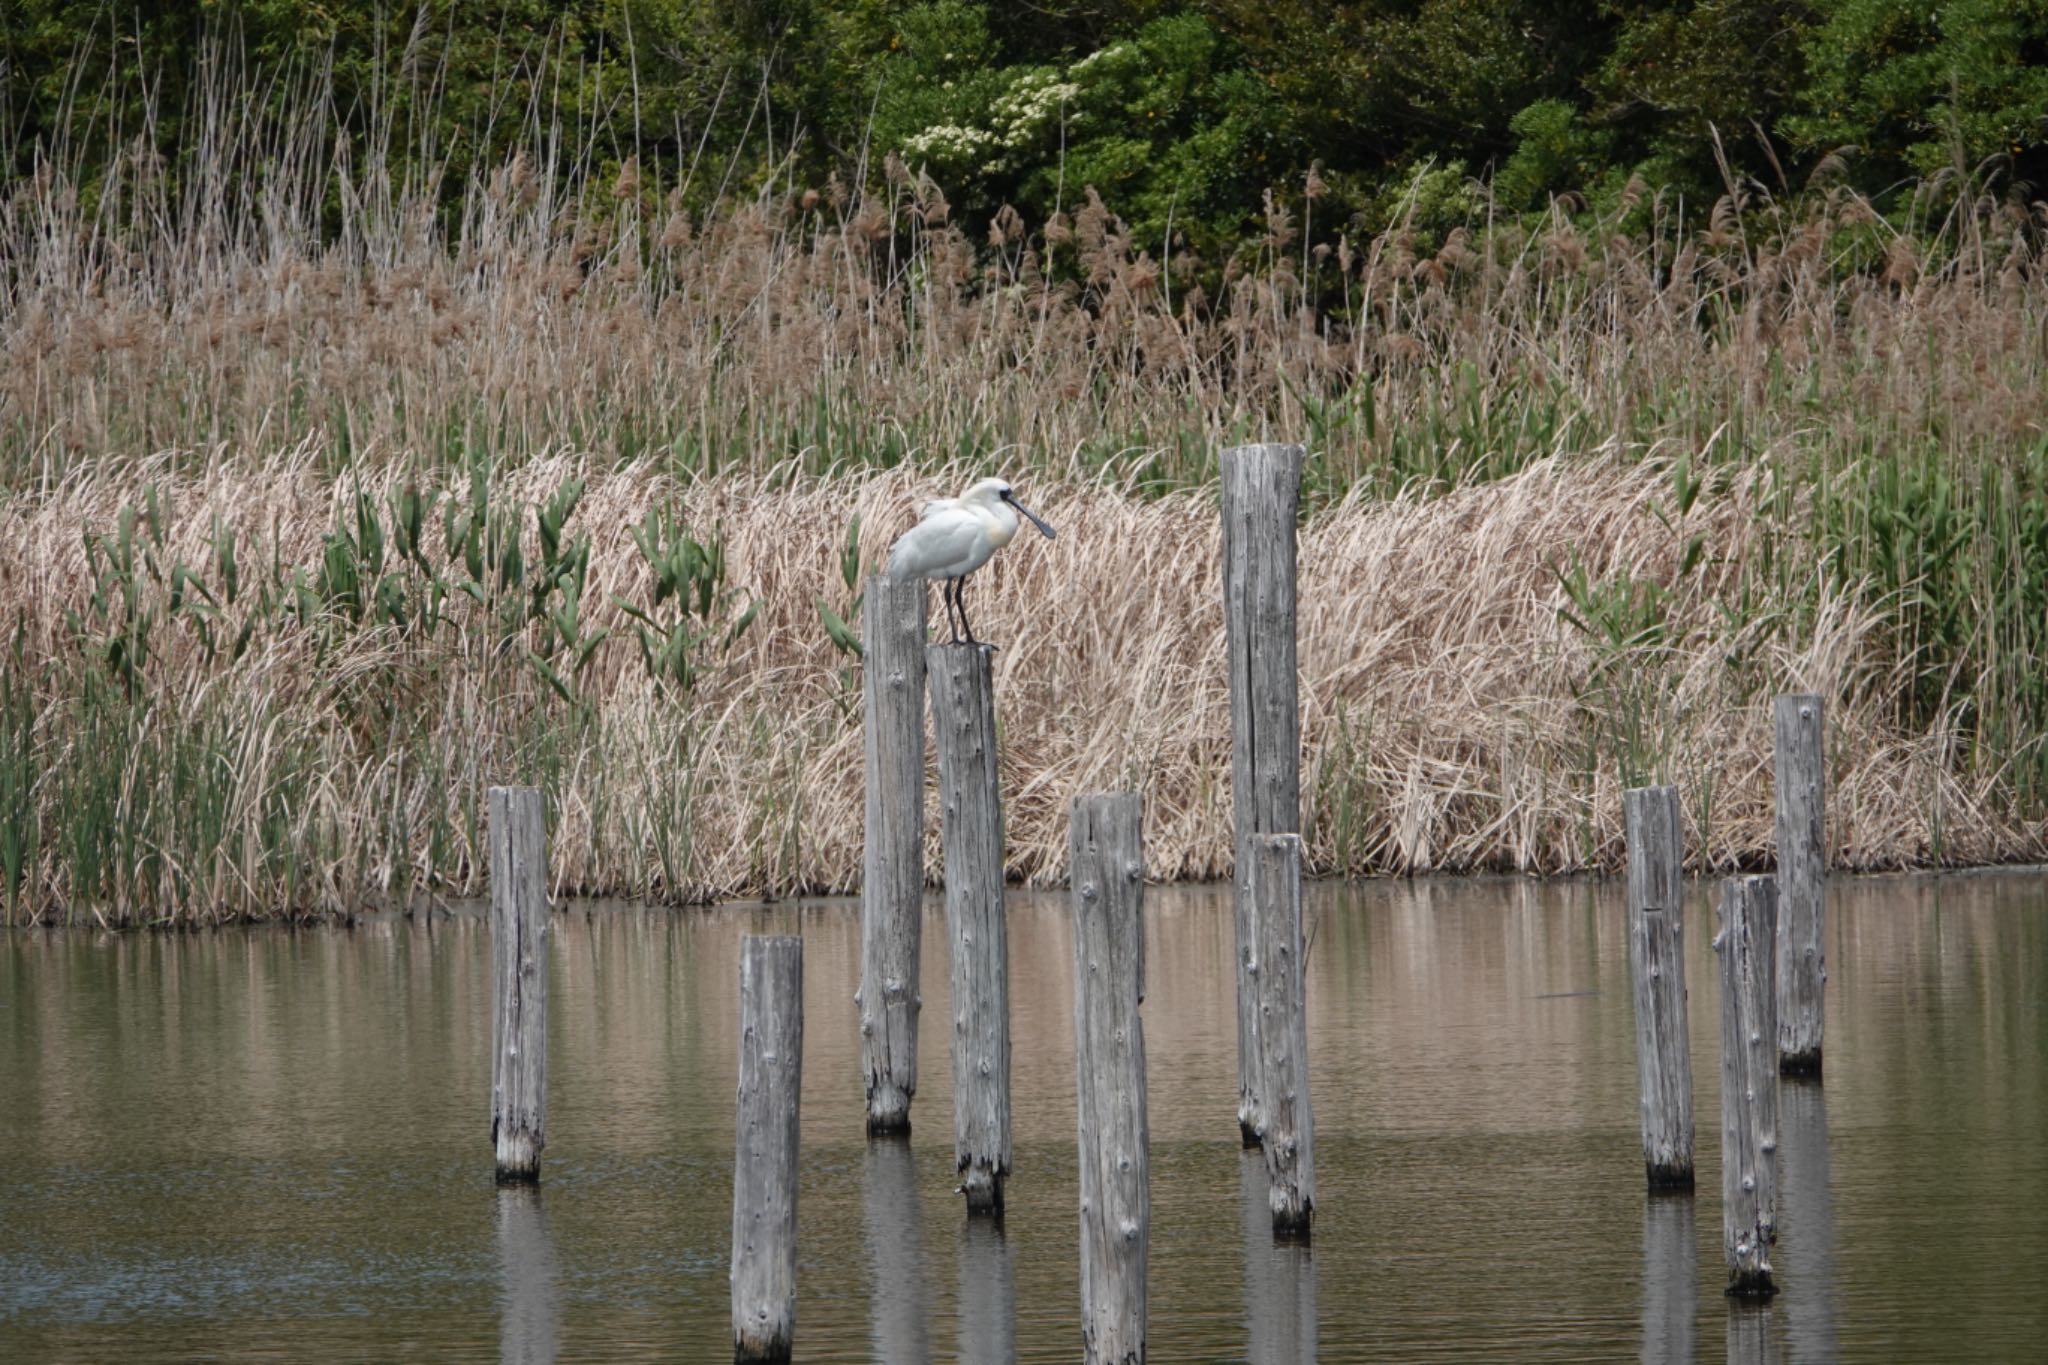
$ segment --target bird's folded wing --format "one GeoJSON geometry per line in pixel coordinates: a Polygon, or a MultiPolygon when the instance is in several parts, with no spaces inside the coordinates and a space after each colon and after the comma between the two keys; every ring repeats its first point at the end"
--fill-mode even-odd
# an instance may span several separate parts
{"type": "Polygon", "coordinates": [[[938,515],[958,508],[961,504],[959,498],[942,498],[927,502],[923,507],[920,513],[920,521],[928,520],[938,515]]]}
{"type": "Polygon", "coordinates": [[[891,554],[890,571],[894,576],[914,575],[925,576],[967,560],[981,544],[985,529],[979,518],[965,509],[953,508],[928,516],[916,527],[899,539],[891,554]]]}

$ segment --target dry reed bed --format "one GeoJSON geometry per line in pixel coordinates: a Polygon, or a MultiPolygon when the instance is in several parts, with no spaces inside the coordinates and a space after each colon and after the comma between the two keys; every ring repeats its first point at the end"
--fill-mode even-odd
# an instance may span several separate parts
{"type": "MultiPolygon", "coordinates": [[[[45,494],[0,500],[0,539],[35,570],[0,580],[0,619],[19,621],[34,701],[36,849],[19,899],[23,914],[188,918],[354,908],[367,902],[479,888],[480,790],[490,782],[540,780],[556,799],[552,858],[561,891],[693,898],[853,888],[859,876],[862,798],[858,683],[818,622],[817,596],[846,606],[834,555],[856,513],[871,563],[925,497],[961,481],[960,472],[678,482],[646,463],[615,470],[586,455],[544,455],[498,477],[493,497],[535,505],[571,475],[589,482],[572,524],[593,537],[586,610],[601,624],[626,625],[608,595],[646,602],[648,574],[625,529],[657,504],[724,534],[732,582],[760,599],[759,619],[684,701],[658,691],[626,633],[597,647],[576,709],[545,688],[517,652],[492,648],[479,609],[457,597],[454,623],[430,638],[365,625],[337,632],[290,620],[264,627],[240,663],[208,663],[187,619],[158,626],[140,704],[120,712],[121,734],[80,728],[81,651],[66,620],[91,593],[81,530],[108,530],[154,481],[170,510],[164,559],[206,564],[216,519],[240,530],[244,566],[309,565],[352,504],[304,450],[247,464],[215,458],[198,477],[170,472],[179,460],[73,475],[45,494]],[[113,762],[120,770],[114,824],[135,831],[131,875],[81,889],[66,822],[83,818],[67,794],[79,771],[113,762]],[[141,759],[183,736],[207,736],[197,766],[141,759]],[[185,807],[219,812],[196,834],[185,807]]],[[[1353,497],[1311,514],[1300,534],[1305,823],[1316,868],[1350,873],[1492,868],[1553,872],[1619,865],[1621,773],[1630,765],[1682,785],[1693,861],[1720,868],[1770,858],[1770,695],[1781,689],[1819,690],[1830,709],[1831,838],[1842,866],[2040,857],[2042,828],[2013,820],[1996,776],[1964,776],[1949,732],[1901,733],[1888,722],[1900,677],[1880,646],[1878,617],[1815,579],[1810,613],[1730,619],[1722,610],[1756,569],[1774,521],[1759,514],[1761,475],[1738,475],[1671,526],[1652,513],[1670,491],[1665,468],[1608,457],[1538,462],[1518,474],[1437,496],[1353,497]],[[1610,650],[1563,618],[1558,571],[1576,562],[1597,579],[1666,584],[1669,610],[1658,638],[1610,650]],[[1700,568],[1681,574],[1682,541],[1698,532],[1710,549],[1700,568]]],[[[1213,492],[1140,499],[1099,483],[1032,481],[1021,490],[1062,532],[1057,542],[1022,538],[973,581],[977,630],[994,641],[1011,875],[1038,884],[1062,877],[1067,809],[1077,793],[1133,785],[1145,793],[1150,874],[1167,879],[1224,875],[1229,865],[1229,731],[1213,492]]],[[[401,481],[382,473],[365,484],[381,499],[401,481]]]]}
{"type": "Polygon", "coordinates": [[[229,165],[196,164],[175,192],[151,165],[118,163],[91,197],[48,170],[0,201],[0,483],[46,488],[77,466],[175,447],[273,450],[318,435],[332,462],[396,451],[435,460],[475,444],[515,454],[572,445],[613,461],[658,453],[695,473],[799,459],[813,471],[1018,446],[1027,462],[1058,473],[1144,467],[1172,482],[1200,481],[1210,451],[1235,439],[1312,437],[1327,486],[1510,468],[1548,453],[1597,451],[1612,440],[1697,450],[1731,418],[1741,441],[1847,457],[1904,433],[1974,450],[2037,441],[2048,363],[2042,234],[2023,205],[1993,206],[1903,235],[1845,192],[1814,198],[1805,217],[1630,196],[1623,219],[1568,218],[1431,241],[1410,230],[1312,245],[1284,209],[1228,263],[1197,262],[1136,241],[1090,192],[1070,215],[1029,225],[1010,212],[974,233],[952,223],[938,188],[900,171],[870,193],[795,191],[721,206],[698,221],[633,176],[562,186],[518,161],[472,186],[453,222],[407,188],[334,182],[319,158],[284,159],[258,211],[229,165]],[[354,206],[337,228],[316,211],[328,194],[354,206]]]}

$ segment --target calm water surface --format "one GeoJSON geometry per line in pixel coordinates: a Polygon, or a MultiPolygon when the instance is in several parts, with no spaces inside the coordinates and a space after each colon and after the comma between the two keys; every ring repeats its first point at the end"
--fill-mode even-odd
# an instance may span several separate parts
{"type": "MultiPolygon", "coordinates": [[[[37,931],[0,939],[0,1360],[729,1360],[727,1274],[739,936],[800,929],[807,941],[798,1358],[816,1361],[1068,1361],[1078,1346],[1071,944],[1063,895],[1012,898],[1015,1167],[1002,1231],[967,1223],[952,1189],[945,941],[936,917],[926,922],[922,1078],[909,1145],[864,1140],[852,993],[858,976],[858,908],[846,901],[704,913],[580,907],[561,918],[552,961],[549,1144],[538,1194],[495,1188],[488,1140],[489,950],[479,919],[164,935],[37,931]]],[[[1154,1361],[2037,1360],[2048,1358],[2048,878],[2005,875],[1838,883],[1831,894],[1826,1085],[1784,1088],[1778,1297],[1766,1310],[1734,1310],[1721,1294],[1716,989],[1703,890],[1686,922],[1701,1186],[1696,1197],[1648,1200],[1643,1189],[1620,887],[1499,880],[1313,887],[1310,1001],[1319,1196],[1313,1252],[1271,1247],[1260,1171],[1238,1150],[1228,894],[1215,887],[1149,892],[1147,1036],[1153,1169],[1151,1348],[1154,1361]]]]}

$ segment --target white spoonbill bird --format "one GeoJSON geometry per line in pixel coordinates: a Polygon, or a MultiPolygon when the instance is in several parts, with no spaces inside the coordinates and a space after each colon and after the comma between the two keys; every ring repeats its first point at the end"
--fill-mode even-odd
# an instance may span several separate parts
{"type": "Polygon", "coordinates": [[[958,629],[950,636],[952,643],[975,643],[964,606],[964,578],[1012,540],[1019,528],[1019,514],[1028,519],[1048,540],[1055,537],[1054,529],[1017,500],[1011,485],[1002,478],[987,478],[974,483],[960,497],[935,500],[924,507],[919,524],[897,539],[891,548],[886,571],[893,582],[915,579],[944,579],[949,630],[953,630],[955,609],[958,613],[958,629]]]}

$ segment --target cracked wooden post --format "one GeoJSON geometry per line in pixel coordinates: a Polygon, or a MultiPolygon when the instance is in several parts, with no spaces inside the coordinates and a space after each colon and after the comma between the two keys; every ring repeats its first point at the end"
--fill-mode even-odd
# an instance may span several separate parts
{"type": "Polygon", "coordinates": [[[862,609],[865,734],[865,831],[863,864],[861,981],[857,993],[869,1134],[908,1133],[917,1074],[923,860],[926,586],[922,579],[893,584],[884,574],[868,577],[862,609]]]}
{"type": "Polygon", "coordinates": [[[546,1029],[549,921],[545,799],[538,789],[491,787],[487,793],[487,828],[493,957],[492,1135],[498,1182],[537,1181],[545,1141],[546,1029]]]}
{"type": "Polygon", "coordinates": [[[1256,1081],[1261,1102],[1259,1139],[1264,1150],[1274,1237],[1306,1243],[1310,1237],[1315,1195],[1312,1116],[1307,1056],[1304,947],[1302,920],[1302,844],[1299,834],[1253,835],[1249,904],[1253,921],[1254,958],[1249,968],[1257,990],[1253,1024],[1258,1062],[1256,1081]]]}
{"type": "Polygon", "coordinates": [[[1639,1083],[1640,1117],[1647,1181],[1652,1191],[1695,1189],[1693,1109],[1683,945],[1682,835],[1676,786],[1632,789],[1625,793],[1629,950],[1639,1083]]]}
{"type": "Polygon", "coordinates": [[[1728,1294],[1764,1298],[1776,1292],[1769,1253],[1775,1237],[1775,1166],[1777,1143],[1777,1085],[1774,971],[1778,884],[1771,876],[1744,876],[1722,882],[1715,948],[1719,956],[1722,1027],[1722,1139],[1724,1246],[1729,1273],[1728,1294]]]}
{"type": "Polygon", "coordinates": [[[740,1361],[788,1361],[795,1328],[797,1252],[796,1244],[802,1042],[802,938],[748,935],[742,940],[740,968],[740,1038],[730,1284],[735,1360],[740,1361]]]}
{"type": "Polygon", "coordinates": [[[952,1057],[956,1164],[969,1214],[1001,1214],[1004,1180],[1011,1168],[1010,1040],[1003,839],[989,645],[946,644],[928,647],[927,658],[938,760],[953,1019],[952,1057]]]}
{"type": "Polygon", "coordinates": [[[1238,447],[1222,452],[1222,544],[1232,728],[1232,778],[1234,825],[1234,897],[1238,975],[1237,1002],[1241,1136],[1245,1147],[1256,1145],[1263,1122],[1256,1086],[1255,987],[1244,971],[1253,950],[1248,895],[1251,838],[1255,835],[1299,832],[1300,739],[1296,627],[1296,535],[1303,447],[1269,444],[1238,447]]]}
{"type": "Polygon", "coordinates": [[[1149,1204],[1149,1160],[1142,1002],[1144,873],[1141,798],[1134,793],[1080,797],[1074,803],[1070,833],[1070,872],[1075,972],[1074,1018],[1080,1206],[1080,1257],[1084,1358],[1091,1365],[1129,1365],[1145,1360],[1149,1204]]]}
{"type": "Polygon", "coordinates": [[[1823,700],[1816,694],[1792,694],[1775,698],[1774,715],[1778,880],[1777,977],[1776,988],[1778,1069],[1785,1075],[1818,1077],[1822,1071],[1823,1001],[1826,976],[1823,933],[1826,854],[1824,823],[1823,700]]]}

